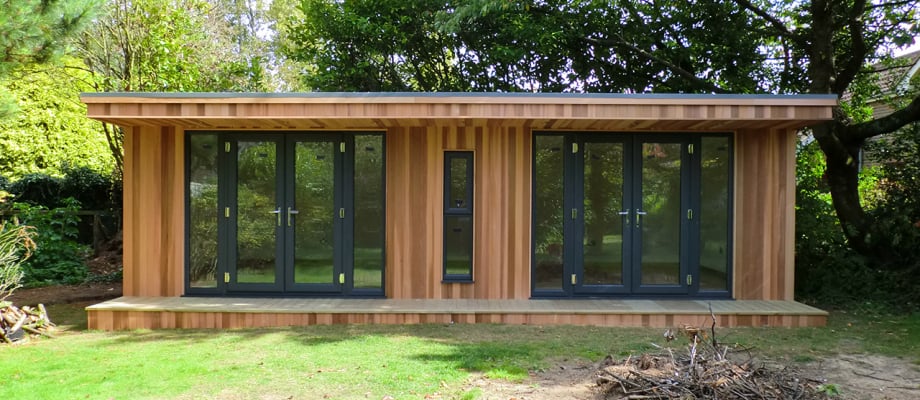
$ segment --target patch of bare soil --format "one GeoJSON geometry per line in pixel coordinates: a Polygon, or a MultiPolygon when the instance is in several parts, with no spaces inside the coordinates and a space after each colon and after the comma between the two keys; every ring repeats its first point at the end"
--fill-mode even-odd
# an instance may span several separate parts
{"type": "MultiPolygon", "coordinates": [[[[917,365],[896,358],[874,355],[837,355],[806,364],[796,364],[796,368],[803,379],[816,380],[835,385],[839,391],[838,395],[828,398],[846,400],[907,400],[920,399],[920,370],[917,365]]],[[[467,391],[477,387],[481,393],[480,400],[588,400],[619,399],[615,395],[607,397],[597,383],[598,373],[604,369],[603,363],[557,361],[545,371],[531,373],[530,379],[519,383],[476,377],[468,383],[467,391]]]]}
{"type": "MultiPolygon", "coordinates": [[[[27,306],[62,304],[112,299],[122,295],[122,282],[118,278],[116,282],[96,282],[71,285],[58,285],[27,289],[23,288],[18,289],[6,300],[20,306],[27,306]]],[[[123,251],[121,233],[119,232],[115,237],[99,246],[94,257],[85,261],[90,276],[99,277],[109,277],[122,271],[122,255],[123,251]]]]}
{"type": "Polygon", "coordinates": [[[27,305],[34,306],[38,304],[51,305],[100,300],[105,300],[122,296],[122,284],[119,282],[115,283],[90,283],[75,285],[59,285],[27,289],[19,288],[9,297],[5,300],[12,302],[17,305],[27,305]]]}
{"type": "Polygon", "coordinates": [[[920,366],[901,359],[876,355],[856,354],[847,354],[822,359],[807,365],[804,370],[828,383],[837,385],[840,390],[840,398],[850,400],[878,399],[895,400],[907,400],[920,399],[920,366]]]}

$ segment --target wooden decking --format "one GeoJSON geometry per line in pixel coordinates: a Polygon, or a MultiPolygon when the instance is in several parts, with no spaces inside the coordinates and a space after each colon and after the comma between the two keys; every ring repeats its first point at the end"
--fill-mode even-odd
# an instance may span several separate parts
{"type": "Polygon", "coordinates": [[[417,300],[363,299],[279,299],[245,298],[157,297],[122,297],[87,307],[89,328],[105,330],[185,328],[230,328],[335,324],[495,323],[542,325],[569,324],[577,325],[666,327],[685,324],[702,325],[711,321],[710,304],[720,326],[783,326],[788,327],[825,326],[827,312],[800,303],[789,301],[731,300],[617,300],[595,299],[573,300],[417,300]]]}

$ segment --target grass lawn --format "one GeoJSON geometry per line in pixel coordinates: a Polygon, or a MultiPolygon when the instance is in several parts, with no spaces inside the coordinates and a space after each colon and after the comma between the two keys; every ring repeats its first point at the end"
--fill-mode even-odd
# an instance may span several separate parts
{"type": "MultiPolygon", "coordinates": [[[[621,356],[653,348],[650,343],[664,344],[660,329],[513,326],[499,325],[440,325],[394,326],[365,325],[233,330],[182,330],[111,332],[85,331],[85,316],[81,306],[63,305],[50,308],[52,320],[71,326],[56,339],[34,340],[26,345],[0,346],[0,376],[5,377],[0,389],[0,398],[160,399],[183,398],[280,399],[293,398],[380,399],[390,395],[394,398],[476,398],[476,392],[466,392],[464,385],[474,372],[496,379],[525,380],[529,372],[549,367],[555,359],[597,361],[609,354],[621,356]]],[[[869,352],[920,361],[920,316],[881,316],[834,312],[828,328],[747,328],[716,330],[722,341],[757,348],[764,356],[796,362],[810,361],[827,354],[869,352]]]]}

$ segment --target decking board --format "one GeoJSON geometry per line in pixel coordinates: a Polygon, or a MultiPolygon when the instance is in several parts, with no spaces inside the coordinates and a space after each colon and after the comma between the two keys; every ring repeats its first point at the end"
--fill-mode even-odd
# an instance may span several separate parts
{"type": "Polygon", "coordinates": [[[154,297],[122,297],[87,307],[90,329],[106,330],[184,328],[231,328],[331,324],[347,324],[488,323],[525,324],[543,325],[562,324],[609,326],[641,326],[660,327],[688,324],[702,325],[711,322],[710,304],[720,326],[822,326],[826,324],[827,312],[793,301],[734,300],[498,300],[455,299],[435,300],[409,299],[266,299],[256,298],[154,297]]]}

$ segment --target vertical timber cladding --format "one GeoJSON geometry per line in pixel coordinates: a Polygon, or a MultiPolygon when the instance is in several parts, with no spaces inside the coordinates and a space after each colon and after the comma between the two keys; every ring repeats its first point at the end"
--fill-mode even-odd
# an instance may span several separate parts
{"type": "Polygon", "coordinates": [[[770,130],[739,130],[736,135],[735,229],[734,292],[737,299],[782,300],[793,300],[794,280],[795,145],[796,137],[795,130],[785,129],[770,130]]]}
{"type": "Polygon", "coordinates": [[[386,294],[389,299],[466,299],[526,299],[530,297],[530,219],[531,164],[530,159],[531,131],[520,125],[502,125],[481,123],[470,126],[445,124],[416,127],[390,127],[386,135],[387,163],[387,205],[386,294]],[[443,181],[443,154],[445,150],[468,150],[474,152],[474,220],[473,283],[442,283],[443,181]]]}
{"type": "Polygon", "coordinates": [[[124,264],[124,296],[178,296],[183,294],[184,248],[184,147],[183,130],[171,127],[154,126],[125,128],[124,149],[124,214],[123,218],[124,264]]]}

